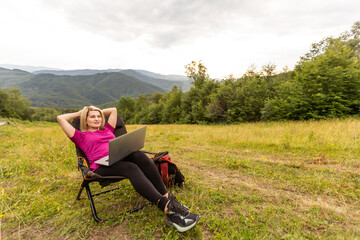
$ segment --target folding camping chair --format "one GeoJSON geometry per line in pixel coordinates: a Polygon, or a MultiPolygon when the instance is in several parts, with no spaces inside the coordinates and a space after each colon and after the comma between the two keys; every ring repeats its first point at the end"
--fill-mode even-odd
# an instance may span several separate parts
{"type": "MultiPolygon", "coordinates": [[[[124,185],[94,194],[92,192],[90,188],[90,184],[94,182],[98,182],[103,188],[113,183],[126,179],[126,177],[120,176],[101,176],[93,172],[89,168],[89,163],[86,156],[80,148],[76,147],[76,151],[78,160],[78,168],[81,172],[83,177],[83,181],[81,185],[80,189],[76,198],[76,200],[80,200],[82,192],[85,188],[90,204],[92,215],[96,222],[101,222],[106,221],[113,218],[103,219],[99,218],[96,210],[95,203],[93,197],[108,193],[117,190],[121,189],[131,184],[124,185]]],[[[113,134],[117,137],[126,133],[127,131],[124,123],[120,116],[117,117],[117,124],[113,134]]],[[[150,204],[151,203],[145,203],[135,207],[125,212],[129,213],[135,212],[141,209],[150,204]]],[[[72,126],[79,130],[80,128],[80,118],[75,118],[72,123],[72,126]]],[[[151,153],[150,151],[146,153],[151,153]]],[[[107,122],[107,116],[106,119],[107,122]]]]}

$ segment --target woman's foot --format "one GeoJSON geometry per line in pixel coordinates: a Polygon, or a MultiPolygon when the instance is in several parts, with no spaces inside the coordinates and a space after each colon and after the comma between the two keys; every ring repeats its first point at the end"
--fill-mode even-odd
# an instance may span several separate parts
{"type": "Polygon", "coordinates": [[[168,226],[176,228],[179,232],[184,232],[189,230],[195,226],[198,221],[199,221],[200,217],[198,214],[192,213],[191,212],[186,216],[184,216],[177,213],[170,213],[166,214],[166,223],[168,226]]]}
{"type": "Polygon", "coordinates": [[[169,200],[170,200],[167,206],[168,210],[168,212],[166,215],[166,223],[167,225],[175,228],[180,232],[184,232],[194,227],[199,220],[200,220],[200,216],[198,214],[192,213],[191,213],[187,207],[177,201],[177,200],[173,195],[169,194],[169,200]]]}
{"type": "Polygon", "coordinates": [[[185,207],[188,211],[189,209],[189,208],[183,204],[179,202],[173,194],[168,194],[168,197],[167,197],[170,201],[174,201],[185,207]]]}

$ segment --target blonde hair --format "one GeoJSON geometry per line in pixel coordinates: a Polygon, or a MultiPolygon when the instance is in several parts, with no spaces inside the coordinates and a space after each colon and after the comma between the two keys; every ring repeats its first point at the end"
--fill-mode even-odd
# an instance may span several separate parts
{"type": "Polygon", "coordinates": [[[89,111],[99,111],[101,115],[102,120],[101,123],[100,129],[104,129],[103,128],[105,124],[105,118],[103,112],[98,108],[94,106],[85,106],[82,111],[80,117],[80,131],[87,131],[88,129],[87,123],[86,123],[89,111]]]}

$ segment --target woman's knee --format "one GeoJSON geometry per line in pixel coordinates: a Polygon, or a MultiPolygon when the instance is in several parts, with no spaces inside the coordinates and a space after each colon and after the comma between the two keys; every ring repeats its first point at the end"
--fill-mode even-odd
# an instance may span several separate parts
{"type": "Polygon", "coordinates": [[[131,162],[123,161],[119,161],[119,162],[110,167],[112,174],[117,175],[121,175],[129,178],[133,176],[139,176],[137,175],[141,174],[141,170],[137,164],[131,162]]]}
{"type": "Polygon", "coordinates": [[[137,152],[133,152],[130,156],[133,158],[139,159],[143,159],[143,158],[145,159],[146,158],[148,159],[147,155],[144,153],[140,151],[135,151],[137,152]]]}
{"type": "Polygon", "coordinates": [[[135,164],[142,166],[140,165],[153,164],[153,160],[152,160],[145,154],[142,152],[139,151],[135,152],[130,155],[132,162],[137,163],[135,164]]]}
{"type": "Polygon", "coordinates": [[[125,171],[130,173],[133,174],[137,173],[137,172],[141,171],[141,170],[137,164],[129,162],[129,165],[128,163],[125,169],[124,169],[125,171]]]}

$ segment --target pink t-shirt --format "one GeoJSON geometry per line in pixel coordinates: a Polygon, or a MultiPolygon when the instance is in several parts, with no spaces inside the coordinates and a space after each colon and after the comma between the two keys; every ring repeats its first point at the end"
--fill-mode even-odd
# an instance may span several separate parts
{"type": "Polygon", "coordinates": [[[80,148],[84,152],[88,159],[90,164],[90,168],[93,172],[100,166],[93,162],[97,160],[108,155],[109,153],[109,144],[108,144],[110,140],[115,138],[113,133],[114,129],[109,123],[105,123],[104,130],[98,130],[94,132],[86,131],[87,132],[82,132],[76,129],[74,136],[70,140],[74,142],[76,146],[80,148]]]}

